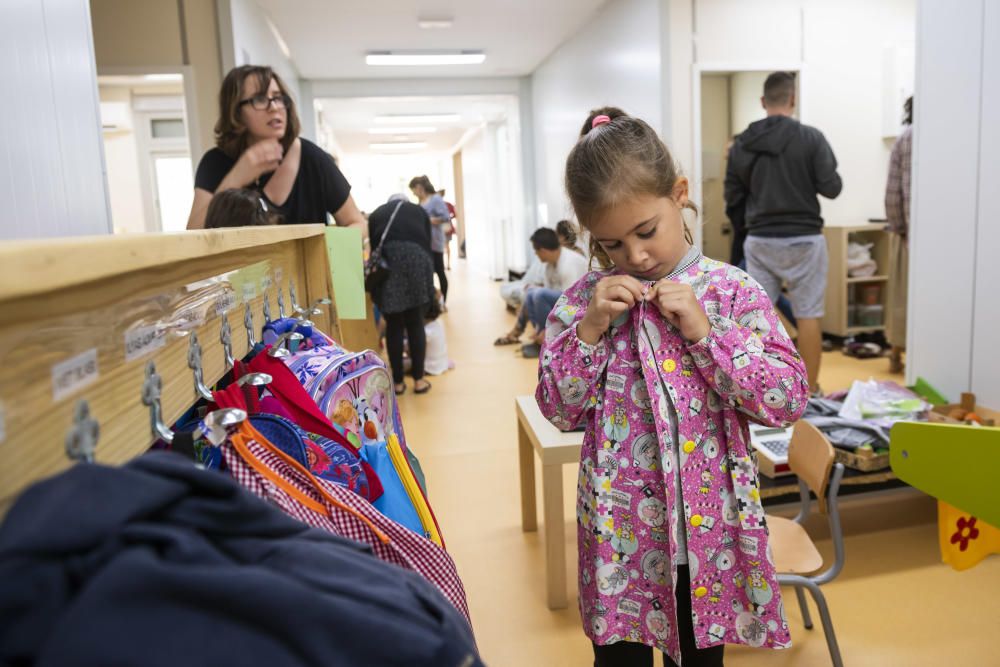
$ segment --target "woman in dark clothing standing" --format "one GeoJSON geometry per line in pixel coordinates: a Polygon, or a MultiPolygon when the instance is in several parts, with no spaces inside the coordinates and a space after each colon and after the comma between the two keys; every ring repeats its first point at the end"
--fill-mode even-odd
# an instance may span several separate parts
{"type": "Polygon", "coordinates": [[[435,272],[438,277],[443,300],[447,302],[448,287],[444,259],[446,240],[444,225],[450,223],[451,216],[445,201],[437,192],[426,175],[415,177],[410,181],[409,186],[414,195],[419,199],[421,205],[429,215],[431,223],[431,248],[435,272]]]}
{"type": "Polygon", "coordinates": [[[216,146],[203,156],[196,171],[194,200],[188,223],[188,229],[204,229],[206,212],[215,194],[228,189],[247,188],[259,191],[270,212],[278,214],[284,223],[327,223],[327,213],[332,214],[338,225],[363,227],[364,221],[350,194],[350,186],[331,156],[313,143],[299,137],[299,123],[294,102],[281,78],[269,67],[247,65],[230,70],[224,81],[219,94],[220,115],[215,127],[216,146]]]}
{"type": "Polygon", "coordinates": [[[424,378],[424,366],[426,347],[424,314],[435,298],[433,285],[434,267],[431,252],[431,220],[424,209],[408,201],[404,194],[396,194],[369,215],[368,232],[374,250],[392,218],[392,222],[381,252],[391,268],[384,284],[374,292],[373,299],[386,320],[386,342],[397,395],[406,391],[403,366],[403,338],[405,333],[409,342],[415,393],[422,394],[430,390],[431,386],[424,378]]]}

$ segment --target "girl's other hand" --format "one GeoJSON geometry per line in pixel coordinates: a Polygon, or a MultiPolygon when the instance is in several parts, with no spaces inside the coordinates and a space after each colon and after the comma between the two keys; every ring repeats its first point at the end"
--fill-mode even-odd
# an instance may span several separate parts
{"type": "Polygon", "coordinates": [[[603,278],[597,284],[592,298],[583,318],[578,325],[577,334],[581,341],[592,345],[597,343],[615,319],[641,301],[643,297],[643,286],[638,280],[630,276],[619,275],[603,278]]]}
{"type": "Polygon", "coordinates": [[[655,305],[668,322],[679,330],[682,336],[690,342],[696,342],[707,336],[711,330],[711,325],[705,312],[690,285],[663,279],[653,285],[651,289],[645,294],[645,299],[655,305]]]}

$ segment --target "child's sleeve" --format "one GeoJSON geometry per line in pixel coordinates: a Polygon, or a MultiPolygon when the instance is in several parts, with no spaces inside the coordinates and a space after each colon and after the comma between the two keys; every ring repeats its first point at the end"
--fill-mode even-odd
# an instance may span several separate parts
{"type": "Polygon", "coordinates": [[[780,321],[764,289],[747,275],[736,292],[730,318],[709,314],[711,329],[706,337],[688,346],[695,364],[703,378],[721,397],[759,423],[770,426],[782,426],[797,421],[805,409],[809,394],[809,387],[804,363],[780,321]]]}
{"type": "Polygon", "coordinates": [[[594,346],[581,341],[577,334],[577,327],[586,312],[597,278],[592,274],[566,291],[559,299],[548,317],[544,343],[539,358],[539,380],[536,392],[536,400],[543,415],[560,430],[568,431],[577,427],[596,406],[598,387],[607,365],[609,353],[605,335],[594,346]]]}

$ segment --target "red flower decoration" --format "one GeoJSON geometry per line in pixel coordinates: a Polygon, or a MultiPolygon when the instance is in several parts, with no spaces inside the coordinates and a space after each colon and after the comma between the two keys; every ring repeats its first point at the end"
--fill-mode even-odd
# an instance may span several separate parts
{"type": "Polygon", "coordinates": [[[950,544],[955,544],[960,542],[960,551],[964,552],[968,548],[968,544],[970,540],[978,539],[979,531],[975,526],[977,519],[971,516],[967,521],[963,516],[957,520],[957,530],[951,537],[950,544]]]}

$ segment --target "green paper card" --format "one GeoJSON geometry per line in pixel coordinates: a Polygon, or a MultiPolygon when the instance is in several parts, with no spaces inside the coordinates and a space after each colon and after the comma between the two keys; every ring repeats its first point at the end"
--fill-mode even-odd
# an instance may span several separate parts
{"type": "Polygon", "coordinates": [[[339,319],[356,320],[367,319],[365,290],[364,289],[362,235],[359,229],[336,227],[328,227],[325,232],[335,302],[339,319]]]}

